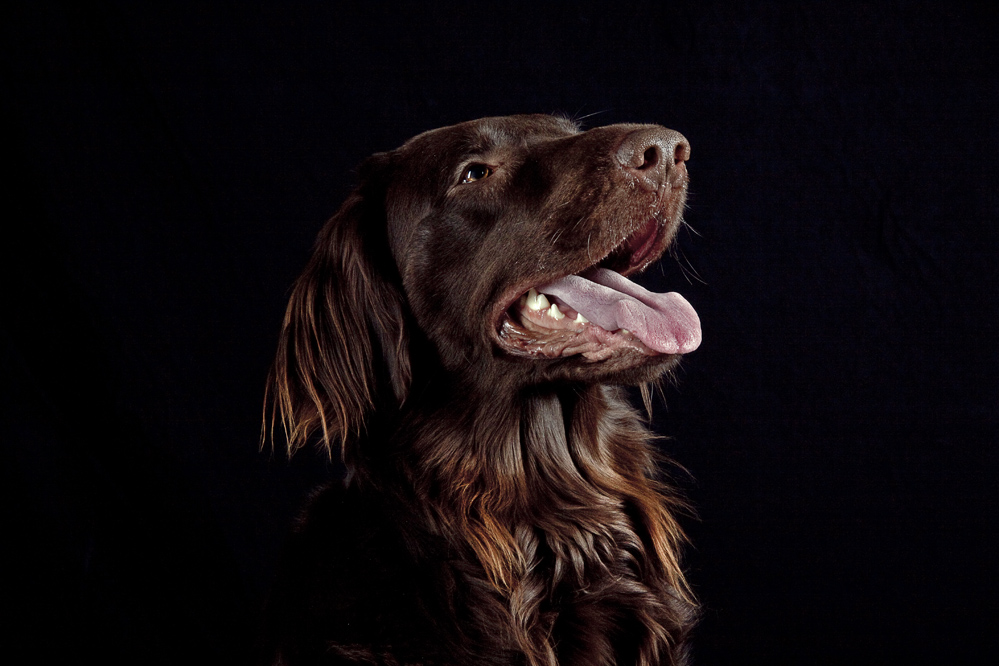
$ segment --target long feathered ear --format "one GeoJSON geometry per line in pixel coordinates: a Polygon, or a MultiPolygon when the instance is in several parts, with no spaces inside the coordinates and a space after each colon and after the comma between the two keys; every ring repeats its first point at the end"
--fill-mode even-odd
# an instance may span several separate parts
{"type": "Polygon", "coordinates": [[[360,168],[361,184],[321,230],[309,263],[294,285],[281,330],[276,358],[269,377],[265,405],[265,437],[280,420],[287,439],[289,455],[318,433],[330,454],[338,442],[345,462],[351,463],[351,445],[365,429],[367,418],[376,405],[392,399],[398,405],[406,399],[411,376],[403,297],[396,267],[388,247],[385,212],[385,191],[391,167],[391,155],[382,153],[369,158],[360,168]]]}

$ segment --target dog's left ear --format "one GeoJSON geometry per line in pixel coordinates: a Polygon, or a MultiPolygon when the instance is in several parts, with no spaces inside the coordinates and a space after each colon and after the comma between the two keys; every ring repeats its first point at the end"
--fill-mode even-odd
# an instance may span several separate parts
{"type": "Polygon", "coordinates": [[[377,153],[359,167],[360,184],[321,231],[308,265],[293,287],[280,335],[278,351],[269,379],[265,408],[265,437],[269,420],[271,433],[276,420],[282,421],[290,454],[318,432],[329,452],[340,443],[345,462],[351,463],[351,445],[365,430],[370,413],[387,402],[399,405],[406,399],[411,377],[405,303],[397,268],[388,246],[385,195],[393,166],[392,153],[377,153]]]}

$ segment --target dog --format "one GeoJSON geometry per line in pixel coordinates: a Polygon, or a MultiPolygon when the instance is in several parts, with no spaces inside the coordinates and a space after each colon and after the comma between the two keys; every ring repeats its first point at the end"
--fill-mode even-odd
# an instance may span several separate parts
{"type": "Polygon", "coordinates": [[[292,536],[264,616],[266,664],[377,664],[387,666],[580,666],[684,664],[698,608],[682,572],[680,515],[685,505],[660,480],[652,436],[620,387],[655,383],[701,342],[700,322],[693,308],[678,294],[649,292],[627,278],[658,260],[681,227],[688,185],[689,144],[681,134],[655,125],[611,125],[583,131],[573,120],[544,114],[482,119],[424,132],[393,151],[375,154],[358,167],[359,185],[321,231],[308,265],[293,287],[268,385],[264,428],[284,430],[290,452],[312,441],[343,457],[348,478],[317,493],[292,536]]]}

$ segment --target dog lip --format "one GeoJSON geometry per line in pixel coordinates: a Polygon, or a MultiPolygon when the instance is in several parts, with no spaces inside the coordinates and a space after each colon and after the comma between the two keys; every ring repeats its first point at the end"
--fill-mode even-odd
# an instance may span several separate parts
{"type": "Polygon", "coordinates": [[[640,228],[632,233],[613,250],[608,254],[608,258],[619,252],[627,257],[627,263],[623,270],[616,270],[623,275],[627,275],[641,269],[657,257],[650,257],[654,252],[664,230],[663,225],[653,216],[640,228]]]}
{"type": "Polygon", "coordinates": [[[570,275],[580,275],[591,269],[602,266],[626,276],[639,272],[661,256],[669,244],[669,223],[663,223],[657,215],[653,215],[637,228],[632,230],[597,261],[590,260],[578,269],[554,273],[537,275],[529,282],[521,283],[505,292],[498,301],[492,317],[491,337],[502,349],[522,355],[526,354],[512,348],[504,340],[500,332],[507,321],[514,322],[509,312],[530,288],[548,283],[570,275]],[[608,267],[607,260],[616,254],[627,260],[623,262],[612,262],[608,267]]]}

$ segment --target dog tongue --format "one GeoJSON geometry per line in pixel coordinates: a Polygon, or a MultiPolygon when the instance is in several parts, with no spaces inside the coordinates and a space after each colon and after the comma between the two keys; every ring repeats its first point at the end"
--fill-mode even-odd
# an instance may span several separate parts
{"type": "Polygon", "coordinates": [[[571,275],[537,288],[539,292],[557,297],[599,327],[609,331],[624,329],[630,331],[649,348],[660,353],[679,354],[690,352],[697,348],[701,341],[701,329],[697,313],[683,297],[674,292],[659,294],[651,292],[614,271],[598,268],[589,271],[583,276],[571,275]]]}

